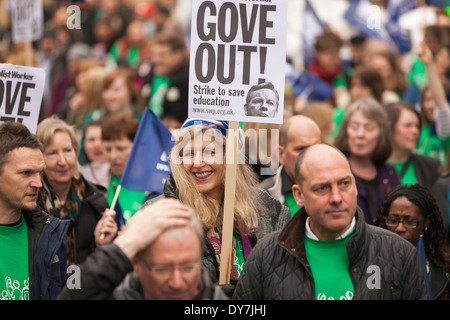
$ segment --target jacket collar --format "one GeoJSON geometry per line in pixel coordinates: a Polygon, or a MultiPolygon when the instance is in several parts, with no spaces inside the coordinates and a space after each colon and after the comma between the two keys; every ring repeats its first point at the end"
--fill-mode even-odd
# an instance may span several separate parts
{"type": "Polygon", "coordinates": [[[171,172],[167,177],[166,180],[164,187],[164,196],[167,198],[178,198],[178,192],[176,184],[172,174],[171,172]]]}
{"type": "Polygon", "coordinates": [[[44,225],[50,223],[50,217],[39,205],[34,209],[29,211],[27,210],[23,210],[22,213],[27,223],[27,227],[30,228],[34,229],[36,228],[43,229],[44,225]]]}
{"type": "MultiPolygon", "coordinates": [[[[305,256],[304,238],[305,236],[305,225],[308,215],[305,209],[301,208],[293,217],[283,229],[278,238],[278,244],[297,256],[301,257],[305,256]]],[[[347,250],[351,261],[358,258],[363,254],[361,250],[365,247],[367,235],[367,226],[365,221],[364,214],[358,206],[355,218],[356,218],[356,226],[355,231],[348,241],[347,244],[347,250]]]]}

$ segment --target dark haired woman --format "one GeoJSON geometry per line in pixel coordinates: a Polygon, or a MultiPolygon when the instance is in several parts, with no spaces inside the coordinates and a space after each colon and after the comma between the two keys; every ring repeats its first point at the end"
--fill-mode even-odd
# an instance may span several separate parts
{"type": "Polygon", "coordinates": [[[450,281],[449,248],[445,238],[445,231],[440,212],[435,200],[428,189],[418,184],[397,186],[386,197],[379,209],[375,223],[375,225],[385,228],[395,233],[405,239],[418,248],[426,275],[429,287],[430,298],[439,299],[449,299],[450,281]]]}

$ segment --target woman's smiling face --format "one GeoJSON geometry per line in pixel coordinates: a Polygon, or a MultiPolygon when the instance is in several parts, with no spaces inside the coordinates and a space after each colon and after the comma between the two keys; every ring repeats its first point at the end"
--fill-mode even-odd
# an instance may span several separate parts
{"type": "Polygon", "coordinates": [[[197,140],[183,148],[183,169],[192,177],[196,184],[198,191],[220,201],[223,199],[224,187],[224,181],[223,177],[224,173],[224,166],[223,149],[220,144],[203,139],[201,143],[195,143],[197,140]]]}

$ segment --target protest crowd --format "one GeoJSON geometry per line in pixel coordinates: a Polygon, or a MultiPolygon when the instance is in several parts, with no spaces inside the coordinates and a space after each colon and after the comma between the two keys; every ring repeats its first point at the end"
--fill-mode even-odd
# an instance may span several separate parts
{"type": "MultiPolygon", "coordinates": [[[[38,112],[36,132],[17,121],[0,121],[0,300],[104,299],[307,300],[450,300],[450,2],[442,0],[288,0],[284,89],[271,105],[247,97],[246,116],[261,115],[263,103],[270,114],[283,109],[282,124],[239,121],[236,175],[231,175],[227,156],[229,120],[189,117],[190,43],[192,0],[92,0],[76,1],[42,0],[43,22],[41,39],[29,43],[12,41],[11,0],[0,0],[0,107],[21,97],[2,81],[2,69],[10,65],[45,69],[43,98],[32,102],[38,112]],[[233,177],[234,192],[229,277],[225,284],[221,281],[226,219],[227,194],[226,177],[233,177]],[[159,181],[160,188],[135,188],[128,182],[134,178],[159,181]],[[257,148],[253,148],[247,132],[265,132],[257,148]],[[152,156],[161,162],[158,173],[144,169],[152,156]],[[146,156],[138,157],[138,144],[146,147],[146,156]],[[152,131],[145,131],[143,123],[157,123],[152,131]],[[357,10],[365,2],[371,10],[357,10]],[[277,104],[283,94],[283,107],[277,104]]],[[[252,92],[265,91],[265,100],[274,86],[261,85],[252,87],[252,92]]]]}

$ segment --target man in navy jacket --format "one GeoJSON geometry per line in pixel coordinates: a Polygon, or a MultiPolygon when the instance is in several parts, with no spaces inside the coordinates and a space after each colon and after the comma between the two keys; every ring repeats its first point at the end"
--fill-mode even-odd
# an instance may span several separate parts
{"type": "Polygon", "coordinates": [[[55,299],[65,284],[67,276],[67,259],[65,235],[67,231],[69,221],[64,221],[51,217],[36,205],[38,190],[42,187],[41,175],[45,167],[41,144],[35,136],[31,134],[27,127],[19,123],[11,122],[5,122],[0,125],[0,273],[0,291],[1,299],[14,300],[55,299]]]}

